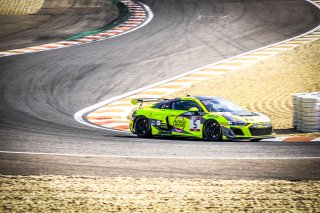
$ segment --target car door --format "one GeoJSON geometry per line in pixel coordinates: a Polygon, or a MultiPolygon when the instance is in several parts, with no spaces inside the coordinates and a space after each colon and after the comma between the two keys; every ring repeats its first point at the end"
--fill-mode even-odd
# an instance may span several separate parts
{"type": "Polygon", "coordinates": [[[200,106],[195,102],[191,100],[178,100],[171,103],[171,108],[170,112],[168,116],[169,125],[173,126],[172,127],[172,132],[174,132],[178,135],[195,135],[199,134],[201,126],[201,116],[199,112],[198,115],[192,112],[189,112],[189,109],[193,107],[197,107],[200,113],[201,111],[202,113],[202,110],[200,106]]]}
{"type": "Polygon", "coordinates": [[[152,113],[151,120],[151,125],[155,127],[162,133],[163,133],[167,134],[171,132],[172,127],[169,125],[168,120],[168,115],[170,115],[172,110],[171,109],[171,102],[166,102],[168,103],[163,103],[153,109],[154,113],[152,113]]]}

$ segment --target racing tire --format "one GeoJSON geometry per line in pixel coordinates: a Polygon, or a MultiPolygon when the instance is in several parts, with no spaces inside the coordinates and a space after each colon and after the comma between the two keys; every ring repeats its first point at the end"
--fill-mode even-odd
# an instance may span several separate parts
{"type": "Polygon", "coordinates": [[[144,116],[138,116],[140,117],[136,118],[134,125],[135,134],[139,137],[143,138],[147,138],[152,136],[151,131],[151,126],[149,120],[149,119],[144,116]]]}
{"type": "Polygon", "coordinates": [[[216,120],[209,120],[204,124],[203,133],[203,137],[210,141],[217,141],[222,140],[222,130],[219,124],[216,120]]]}

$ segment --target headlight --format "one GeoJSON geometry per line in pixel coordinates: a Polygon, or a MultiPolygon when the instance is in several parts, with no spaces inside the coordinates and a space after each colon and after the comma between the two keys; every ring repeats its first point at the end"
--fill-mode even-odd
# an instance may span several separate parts
{"type": "Polygon", "coordinates": [[[229,125],[234,126],[245,126],[247,123],[239,119],[229,116],[223,116],[228,120],[229,124],[229,125]]]}

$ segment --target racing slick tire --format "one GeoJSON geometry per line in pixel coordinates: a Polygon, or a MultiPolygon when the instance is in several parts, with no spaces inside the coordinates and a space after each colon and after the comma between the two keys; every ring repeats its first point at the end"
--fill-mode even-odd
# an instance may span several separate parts
{"type": "Polygon", "coordinates": [[[135,134],[139,137],[143,138],[147,138],[152,136],[151,131],[151,127],[149,119],[144,116],[140,116],[136,118],[134,124],[134,128],[135,134]]]}
{"type": "Polygon", "coordinates": [[[207,120],[209,121],[205,122],[203,130],[203,137],[210,141],[217,141],[222,140],[222,130],[219,124],[216,120],[207,120]]]}

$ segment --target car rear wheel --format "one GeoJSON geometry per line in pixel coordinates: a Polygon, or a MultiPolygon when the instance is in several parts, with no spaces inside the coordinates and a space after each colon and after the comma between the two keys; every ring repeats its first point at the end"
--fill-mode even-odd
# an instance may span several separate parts
{"type": "Polygon", "coordinates": [[[209,120],[204,124],[203,135],[205,139],[212,141],[217,141],[221,140],[222,133],[221,128],[218,122],[214,120],[209,120]]]}
{"type": "Polygon", "coordinates": [[[143,116],[139,116],[141,117],[136,118],[134,127],[135,129],[135,134],[139,137],[141,137],[146,138],[151,136],[151,128],[149,120],[145,117],[143,116]]]}

